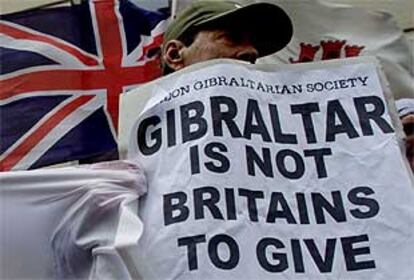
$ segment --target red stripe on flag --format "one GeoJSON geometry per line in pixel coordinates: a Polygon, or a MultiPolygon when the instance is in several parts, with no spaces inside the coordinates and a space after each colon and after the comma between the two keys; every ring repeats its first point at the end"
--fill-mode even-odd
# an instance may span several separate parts
{"type": "Polygon", "coordinates": [[[146,65],[121,68],[120,67],[116,73],[105,70],[59,70],[45,71],[23,74],[15,77],[0,81],[0,100],[4,100],[11,97],[26,93],[31,93],[37,91],[72,90],[91,90],[111,88],[115,84],[121,83],[125,85],[136,84],[147,82],[160,76],[159,60],[149,61],[146,65]]]}
{"type": "Polygon", "coordinates": [[[107,109],[111,117],[115,132],[118,129],[119,97],[122,91],[122,86],[126,85],[116,76],[121,74],[123,49],[122,48],[122,41],[120,33],[120,22],[115,11],[116,7],[113,1],[96,1],[95,5],[97,21],[101,48],[102,46],[103,63],[108,74],[108,81],[112,82],[107,88],[107,109]]]}
{"type": "Polygon", "coordinates": [[[74,111],[94,98],[94,96],[82,96],[77,98],[71,102],[67,104],[60,109],[52,116],[45,122],[40,126],[27,138],[14,149],[10,154],[0,161],[0,171],[9,171],[26,155],[48,134],[60,123],[69,115],[74,111]]]}
{"type": "Polygon", "coordinates": [[[80,51],[74,47],[68,44],[63,43],[56,40],[52,39],[54,37],[49,37],[45,35],[32,34],[32,33],[25,31],[19,29],[5,24],[0,22],[0,32],[8,36],[12,37],[16,39],[29,40],[41,42],[49,44],[67,52],[75,57],[80,61],[87,66],[98,66],[99,64],[98,60],[90,56],[84,54],[80,51]]]}
{"type": "Polygon", "coordinates": [[[119,20],[116,15],[113,1],[95,1],[96,16],[98,27],[100,43],[102,50],[103,59],[103,63],[107,69],[112,69],[117,70],[121,67],[122,61],[123,50],[122,49],[122,42],[120,33],[119,20]]]}

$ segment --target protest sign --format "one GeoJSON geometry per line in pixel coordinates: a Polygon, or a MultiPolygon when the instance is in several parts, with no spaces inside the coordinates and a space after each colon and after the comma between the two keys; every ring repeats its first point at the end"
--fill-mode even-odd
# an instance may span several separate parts
{"type": "Polygon", "coordinates": [[[128,94],[122,99],[121,145],[125,145],[129,137],[128,157],[141,162],[147,178],[149,192],[140,201],[139,215],[144,224],[144,231],[136,249],[131,254],[141,277],[147,279],[286,279],[408,279],[414,278],[412,253],[414,249],[414,194],[412,178],[401,150],[401,133],[389,91],[384,85],[376,61],[368,59],[350,59],[341,61],[284,67],[240,64],[224,61],[197,65],[166,77],[128,94]]]}

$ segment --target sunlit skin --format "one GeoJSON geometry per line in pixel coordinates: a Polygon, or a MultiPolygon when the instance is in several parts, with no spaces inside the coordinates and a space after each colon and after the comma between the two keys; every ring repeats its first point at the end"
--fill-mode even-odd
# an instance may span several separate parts
{"type": "Polygon", "coordinates": [[[404,130],[405,131],[407,135],[406,142],[406,155],[413,173],[414,171],[414,114],[410,114],[402,118],[402,122],[404,130]]]}
{"type": "Polygon", "coordinates": [[[228,58],[246,61],[254,64],[259,55],[258,50],[254,47],[249,34],[243,33],[236,31],[214,30],[203,30],[198,32],[191,45],[186,46],[177,40],[173,40],[168,43],[164,57],[165,60],[170,67],[176,71],[196,63],[213,59],[222,58],[228,58]]]}
{"type": "Polygon", "coordinates": [[[199,62],[217,58],[230,58],[247,61],[254,64],[258,56],[258,52],[257,50],[250,41],[249,35],[245,34],[236,34],[221,30],[213,30],[211,31],[202,31],[198,33],[194,41],[190,46],[183,49],[182,52],[184,62],[184,66],[186,66],[199,62]]]}

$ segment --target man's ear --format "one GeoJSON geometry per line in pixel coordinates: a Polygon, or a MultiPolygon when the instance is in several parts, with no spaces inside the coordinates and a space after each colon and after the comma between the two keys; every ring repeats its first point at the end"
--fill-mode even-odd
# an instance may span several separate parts
{"type": "Polygon", "coordinates": [[[182,51],[185,47],[185,46],[181,41],[177,40],[171,40],[167,42],[163,56],[164,61],[168,66],[169,67],[175,71],[176,71],[184,67],[184,61],[182,55],[182,51]]]}

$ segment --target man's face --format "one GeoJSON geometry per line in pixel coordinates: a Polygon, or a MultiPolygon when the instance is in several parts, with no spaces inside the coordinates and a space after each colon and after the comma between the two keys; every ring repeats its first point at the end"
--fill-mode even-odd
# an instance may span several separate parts
{"type": "Polygon", "coordinates": [[[199,62],[219,58],[229,58],[247,61],[254,64],[258,56],[258,50],[254,47],[248,34],[237,31],[213,30],[203,30],[197,34],[192,44],[184,49],[182,53],[183,57],[184,67],[199,62]]]}
{"type": "Polygon", "coordinates": [[[405,116],[402,120],[403,127],[407,136],[406,141],[406,155],[412,170],[413,170],[414,173],[414,114],[412,114],[405,116]]]}

